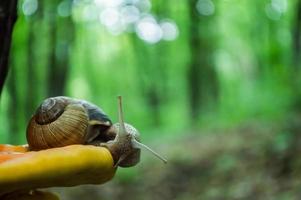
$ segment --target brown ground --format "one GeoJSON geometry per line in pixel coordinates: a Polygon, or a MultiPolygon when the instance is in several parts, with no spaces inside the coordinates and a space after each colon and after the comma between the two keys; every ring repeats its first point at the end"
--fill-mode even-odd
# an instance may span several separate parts
{"type": "Polygon", "coordinates": [[[235,129],[223,130],[216,130],[201,134],[192,133],[187,135],[183,138],[170,140],[164,147],[158,148],[160,152],[164,152],[169,161],[166,166],[158,160],[143,153],[144,158],[135,169],[125,169],[117,171],[117,177],[109,183],[99,186],[82,186],[71,188],[55,188],[51,190],[61,195],[62,200],[73,200],[77,199],[94,200],[169,200],[173,199],[182,200],[190,200],[250,199],[278,200],[287,199],[301,199],[301,118],[296,117],[279,123],[251,123],[235,129]]]}

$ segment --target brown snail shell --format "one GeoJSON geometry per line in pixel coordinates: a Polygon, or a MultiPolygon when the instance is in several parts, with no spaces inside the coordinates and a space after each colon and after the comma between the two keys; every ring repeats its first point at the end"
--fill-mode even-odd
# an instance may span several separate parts
{"type": "MultiPolygon", "coordinates": [[[[28,125],[26,134],[28,143],[31,150],[38,150],[65,146],[73,144],[85,144],[91,142],[112,125],[111,121],[105,113],[101,109],[90,103],[82,100],[73,99],[66,97],[54,97],[44,100],[37,110],[35,114],[31,119],[28,125]]],[[[103,138],[98,139],[103,139],[104,142],[108,140],[103,134],[103,138]]]]}

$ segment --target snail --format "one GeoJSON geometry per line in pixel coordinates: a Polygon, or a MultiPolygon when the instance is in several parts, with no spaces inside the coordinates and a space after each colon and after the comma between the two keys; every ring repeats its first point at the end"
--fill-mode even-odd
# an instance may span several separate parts
{"type": "Polygon", "coordinates": [[[168,162],[163,157],[145,145],[140,142],[140,134],[133,126],[124,122],[123,116],[121,95],[118,98],[118,104],[119,122],[114,124],[112,122],[102,109],[87,101],[61,96],[45,99],[37,109],[35,114],[33,115],[28,124],[26,133],[29,149],[35,151],[45,149],[65,146],[75,144],[90,144],[105,147],[110,151],[114,160],[115,166],[126,167],[130,167],[136,165],[140,160],[140,149],[145,149],[149,151],[160,159],[165,163],[168,162]]]}

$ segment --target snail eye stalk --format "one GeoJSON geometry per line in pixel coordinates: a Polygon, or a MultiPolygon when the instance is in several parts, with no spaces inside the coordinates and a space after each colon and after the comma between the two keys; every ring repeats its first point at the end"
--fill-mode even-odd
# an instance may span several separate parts
{"type": "MultiPolygon", "coordinates": [[[[122,97],[120,96],[118,96],[118,106],[119,122],[120,126],[119,127],[119,134],[117,134],[121,137],[124,136],[128,135],[127,134],[124,121],[122,105],[122,97]]],[[[149,147],[144,144],[137,141],[133,135],[131,142],[133,148],[140,149],[144,149],[150,152],[165,163],[167,163],[167,160],[153,150],[149,147]]]]}
{"type": "Polygon", "coordinates": [[[122,96],[118,96],[118,112],[119,124],[119,128],[117,137],[123,137],[127,135],[126,129],[125,126],[123,113],[122,100],[122,96]]]}

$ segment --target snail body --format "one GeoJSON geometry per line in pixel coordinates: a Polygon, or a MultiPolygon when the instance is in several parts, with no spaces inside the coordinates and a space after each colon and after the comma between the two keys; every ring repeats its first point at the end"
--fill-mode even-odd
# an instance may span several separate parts
{"type": "Polygon", "coordinates": [[[119,97],[119,122],[114,124],[112,122],[102,109],[91,103],[86,101],[62,96],[58,97],[54,97],[44,100],[30,120],[27,129],[26,135],[30,151],[31,150],[39,150],[66,146],[74,144],[90,144],[98,146],[102,146],[108,148],[112,155],[114,160],[115,166],[128,167],[136,165],[140,160],[140,149],[143,148],[149,150],[166,163],[166,160],[164,159],[152,150],[140,142],[140,134],[132,125],[124,123],[123,118],[121,97],[119,97]]]}

